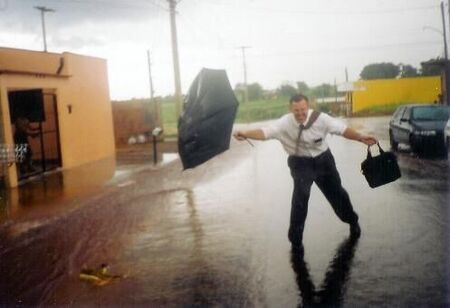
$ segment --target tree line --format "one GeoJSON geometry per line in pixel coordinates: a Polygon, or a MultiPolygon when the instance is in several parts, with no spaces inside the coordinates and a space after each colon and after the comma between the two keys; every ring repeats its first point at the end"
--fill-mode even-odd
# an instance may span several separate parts
{"type": "MultiPolygon", "coordinates": [[[[440,61],[443,59],[437,58],[421,63],[421,68],[416,68],[411,65],[402,63],[396,64],[390,62],[376,63],[366,65],[362,70],[360,74],[360,79],[365,80],[403,78],[426,76],[437,76],[441,74],[441,69],[439,65],[431,64],[440,61]]],[[[257,82],[247,85],[249,101],[264,100],[270,100],[277,97],[289,97],[298,93],[303,93],[312,99],[316,98],[333,97],[337,94],[336,86],[327,83],[323,83],[317,86],[313,87],[308,86],[306,82],[302,81],[298,81],[294,83],[288,82],[283,82],[276,90],[266,90],[257,82]]],[[[234,89],[235,94],[242,102],[244,97],[244,85],[241,83],[237,83],[234,89]]],[[[173,102],[175,98],[171,95],[157,98],[161,102],[173,102]]],[[[148,99],[134,98],[126,101],[135,102],[147,102],[148,99]]]]}
{"type": "MultiPolygon", "coordinates": [[[[431,65],[431,63],[441,60],[438,58],[422,62],[420,69],[416,68],[411,65],[402,63],[396,64],[390,62],[376,63],[366,65],[362,70],[360,74],[360,80],[386,79],[401,78],[407,78],[425,76],[436,76],[441,74],[441,68],[437,65],[431,65]]],[[[337,90],[335,85],[324,83],[314,87],[310,87],[303,81],[299,81],[294,84],[287,82],[282,83],[276,90],[270,91],[266,90],[258,83],[252,83],[247,85],[248,97],[249,102],[262,99],[269,99],[275,96],[286,96],[288,97],[300,92],[311,98],[319,98],[335,96],[337,90]]],[[[244,84],[238,82],[234,89],[236,96],[242,98],[244,94],[244,84]]]]}

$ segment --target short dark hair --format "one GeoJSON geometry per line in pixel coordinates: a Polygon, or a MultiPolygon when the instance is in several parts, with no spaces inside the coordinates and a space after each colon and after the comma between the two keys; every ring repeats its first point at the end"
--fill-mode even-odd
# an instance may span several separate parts
{"type": "Polygon", "coordinates": [[[291,104],[295,102],[299,102],[303,100],[305,100],[308,104],[309,102],[309,101],[308,97],[302,94],[297,94],[293,95],[290,99],[289,103],[291,104]]]}

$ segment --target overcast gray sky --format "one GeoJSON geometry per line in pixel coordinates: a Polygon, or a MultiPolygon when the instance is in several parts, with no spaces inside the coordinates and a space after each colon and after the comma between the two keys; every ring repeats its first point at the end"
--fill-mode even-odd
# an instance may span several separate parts
{"type": "MultiPolygon", "coordinates": [[[[405,63],[420,68],[420,62],[443,55],[442,23],[439,0],[203,0],[182,0],[177,6],[177,20],[182,86],[184,94],[202,67],[226,69],[232,86],[243,81],[242,53],[238,46],[250,46],[246,50],[248,83],[257,82],[267,89],[274,89],[284,82],[304,81],[310,86],[345,81],[345,67],[351,80],[357,80],[363,67],[368,64],[378,62],[405,63]]],[[[33,6],[47,6],[57,12],[46,14],[47,44],[50,52],[70,52],[106,58],[108,65],[111,99],[118,99],[149,97],[148,68],[146,50],[151,49],[153,77],[156,95],[166,95],[174,92],[174,88],[168,5],[167,0],[0,0],[0,46],[36,50],[43,50],[40,12],[33,6]]],[[[448,21],[448,7],[446,2],[445,17],[448,21]]]]}

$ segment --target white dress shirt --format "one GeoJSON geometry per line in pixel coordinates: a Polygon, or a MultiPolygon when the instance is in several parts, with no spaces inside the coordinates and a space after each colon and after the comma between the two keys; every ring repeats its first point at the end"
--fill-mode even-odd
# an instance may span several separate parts
{"type": "MultiPolygon", "coordinates": [[[[325,113],[320,113],[319,116],[309,129],[304,129],[302,132],[298,149],[298,153],[296,153],[296,147],[300,124],[292,113],[288,113],[275,121],[270,123],[267,127],[263,127],[262,130],[266,139],[274,139],[279,140],[288,154],[305,157],[316,157],[324,152],[329,148],[326,139],[327,134],[342,135],[347,128],[346,124],[339,120],[332,117],[325,113]]],[[[305,126],[313,112],[309,109],[306,121],[304,124],[305,126]]]]}

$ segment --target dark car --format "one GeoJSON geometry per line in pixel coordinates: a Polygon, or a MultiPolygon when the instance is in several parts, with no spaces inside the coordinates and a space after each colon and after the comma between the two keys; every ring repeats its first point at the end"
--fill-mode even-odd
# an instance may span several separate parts
{"type": "Polygon", "coordinates": [[[409,145],[412,151],[419,154],[424,152],[437,153],[446,153],[444,134],[444,130],[446,123],[450,116],[450,106],[421,104],[409,104],[400,106],[395,112],[389,124],[389,133],[391,148],[397,151],[399,143],[409,145]]]}

